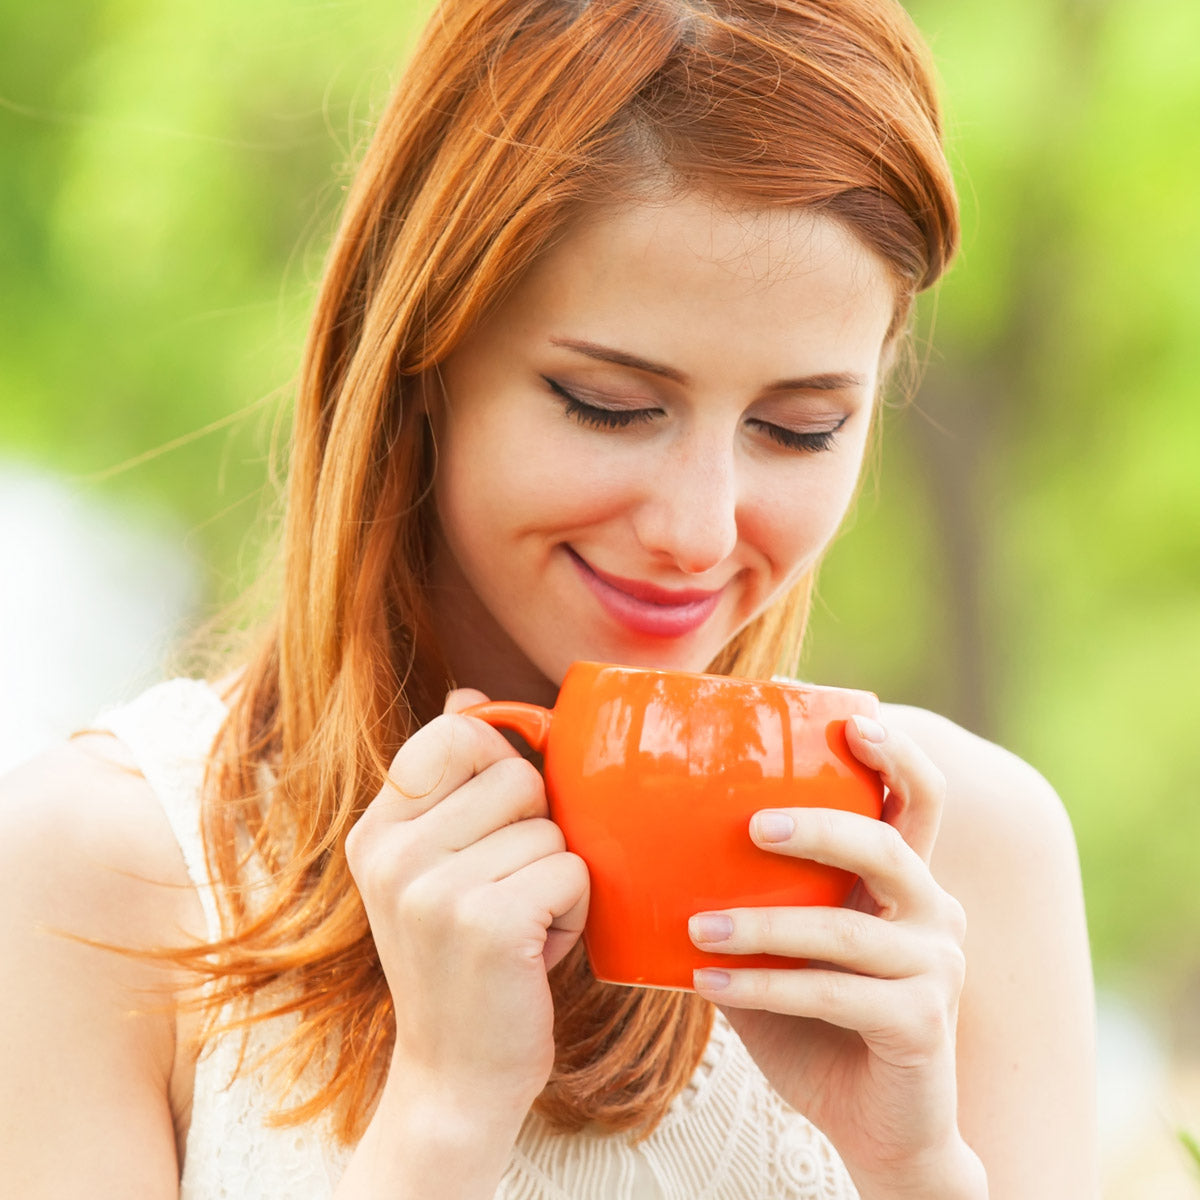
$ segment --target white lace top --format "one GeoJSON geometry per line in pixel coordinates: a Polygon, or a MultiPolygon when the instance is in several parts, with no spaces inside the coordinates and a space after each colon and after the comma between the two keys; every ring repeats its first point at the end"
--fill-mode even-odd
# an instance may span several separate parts
{"type": "MultiPolygon", "coordinates": [[[[533,1114],[526,1120],[495,1200],[856,1200],[857,1194],[839,1158],[824,1136],[773,1092],[726,1021],[718,1014],[702,1063],[653,1134],[636,1145],[625,1135],[554,1134],[533,1114]]],[[[303,1127],[273,1128],[263,1122],[271,1102],[262,1072],[236,1072],[241,1039],[230,1035],[208,1043],[197,1064],[192,1114],[182,1169],[181,1200],[330,1200],[351,1151],[339,1146],[321,1121],[303,1127]]],[[[129,749],[164,808],[201,901],[212,937],[219,931],[217,909],[206,870],[199,823],[199,797],[205,758],[226,711],[222,702],[206,684],[181,678],[154,687],[128,706],[107,713],[98,724],[116,734],[129,749]]],[[[256,1025],[246,1061],[253,1062],[256,1050],[279,1038],[284,1027],[276,1021],[256,1025]]]]}

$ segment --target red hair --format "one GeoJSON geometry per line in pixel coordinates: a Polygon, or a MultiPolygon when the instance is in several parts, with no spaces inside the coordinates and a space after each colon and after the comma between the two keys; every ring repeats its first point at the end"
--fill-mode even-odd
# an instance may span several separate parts
{"type": "MultiPolygon", "coordinates": [[[[648,185],[695,189],[750,206],[808,206],[843,222],[890,267],[898,294],[891,340],[902,336],[913,295],[939,277],[955,250],[958,223],[927,52],[899,3],[883,0],[449,0],[436,13],[366,152],[328,260],[308,342],[295,412],[280,605],[244,671],[214,754],[204,814],[208,862],[222,894],[224,939],[182,955],[211,983],[203,1002],[212,1017],[228,1001],[242,1002],[247,1023],[288,1008],[301,1015],[297,1031],[275,1052],[284,1084],[311,1060],[321,1064],[321,1085],[311,1100],[280,1115],[296,1122],[332,1108],[340,1137],[360,1134],[389,1056],[392,1001],[343,851],[345,835],[379,788],[390,760],[411,732],[438,713],[451,680],[433,634],[424,586],[433,522],[429,499],[433,465],[421,383],[585,206],[633,199],[648,185]]],[[[558,1127],[651,1128],[692,1072],[708,1033],[712,1012],[697,997],[596,984],[578,952],[555,971],[557,1063],[538,1108],[558,1127]]],[[[754,677],[794,667],[812,579],[804,579],[788,598],[737,635],[712,669],[754,677]]]]}

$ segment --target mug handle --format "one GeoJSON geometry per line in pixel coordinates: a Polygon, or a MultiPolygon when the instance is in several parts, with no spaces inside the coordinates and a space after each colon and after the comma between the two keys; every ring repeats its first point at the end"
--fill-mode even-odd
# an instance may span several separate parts
{"type": "Polygon", "coordinates": [[[544,753],[553,715],[552,710],[529,703],[509,701],[490,701],[470,706],[463,710],[460,715],[476,717],[495,727],[512,730],[521,736],[536,753],[544,753]]]}

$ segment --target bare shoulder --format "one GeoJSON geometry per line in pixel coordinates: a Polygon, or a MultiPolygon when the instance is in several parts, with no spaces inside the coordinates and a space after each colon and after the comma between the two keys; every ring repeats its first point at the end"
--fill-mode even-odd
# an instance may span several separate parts
{"type": "MultiPolygon", "coordinates": [[[[39,755],[0,778],[0,858],[7,889],[19,880],[34,895],[55,892],[54,911],[65,917],[75,908],[86,924],[110,925],[109,933],[124,932],[136,940],[140,919],[123,905],[133,893],[149,887],[160,891],[160,911],[189,909],[188,879],[180,851],[156,797],[120,742],[105,734],[87,734],[39,755]],[[175,905],[168,898],[173,892],[179,899],[175,905]]],[[[152,917],[146,931],[158,935],[163,931],[162,922],[152,917]]]]}
{"type": "Polygon", "coordinates": [[[1068,872],[1073,880],[1077,870],[1074,834],[1065,808],[1053,786],[1033,766],[1006,749],[968,731],[947,718],[921,708],[899,705],[884,705],[885,720],[917,743],[946,777],[946,797],[934,867],[944,884],[954,883],[953,893],[986,881],[989,863],[1002,872],[1016,864],[1035,869],[1039,863],[1050,872],[1068,872]]]}
{"type": "Polygon", "coordinates": [[[203,920],[177,844],[155,796],[114,738],[89,734],[39,756],[0,779],[0,955],[5,963],[5,987],[0,995],[0,1042],[4,1047],[5,1070],[0,1073],[0,1157],[17,1194],[33,1197],[67,1194],[168,1196],[178,1189],[172,1078],[176,1066],[175,973],[139,952],[180,945],[202,930],[203,920]]]}

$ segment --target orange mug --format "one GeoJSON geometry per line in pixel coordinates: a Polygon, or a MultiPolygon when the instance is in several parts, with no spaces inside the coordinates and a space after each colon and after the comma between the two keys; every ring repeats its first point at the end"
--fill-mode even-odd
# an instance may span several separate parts
{"type": "Polygon", "coordinates": [[[718,955],[695,948],[688,935],[688,919],[697,912],[747,906],[842,905],[857,879],[845,870],[767,852],[750,841],[750,816],[763,808],[830,807],[880,817],[884,789],[878,774],[855,760],[845,740],[844,723],[852,714],[879,715],[878,698],[863,691],[577,662],[568,669],[553,709],[517,702],[489,702],[467,708],[465,714],[516,732],[541,755],[551,817],[560,826],[568,847],[588,864],[592,895],[583,938],[594,974],[600,981],[690,990],[695,967],[803,966],[799,960],[770,955],[718,955]]]}

